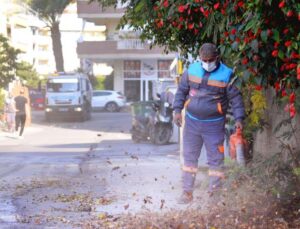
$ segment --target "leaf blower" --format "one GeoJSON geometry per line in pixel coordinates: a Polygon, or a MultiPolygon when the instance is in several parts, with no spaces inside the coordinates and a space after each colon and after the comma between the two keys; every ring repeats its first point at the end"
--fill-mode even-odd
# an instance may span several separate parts
{"type": "Polygon", "coordinates": [[[248,143],[246,139],[244,139],[242,132],[243,131],[239,128],[237,128],[235,133],[230,136],[230,142],[229,140],[230,150],[230,156],[232,160],[236,160],[239,165],[245,166],[246,162],[245,157],[247,151],[249,147],[248,148],[248,143]]]}

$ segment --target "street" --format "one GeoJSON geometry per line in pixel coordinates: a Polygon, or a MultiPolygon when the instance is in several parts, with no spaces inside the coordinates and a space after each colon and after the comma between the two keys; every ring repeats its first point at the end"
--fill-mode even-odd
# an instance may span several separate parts
{"type": "Polygon", "coordinates": [[[136,144],[132,142],[130,133],[131,123],[131,117],[129,112],[111,113],[99,112],[93,113],[91,121],[79,123],[66,120],[49,123],[45,122],[43,111],[33,111],[33,124],[24,131],[24,139],[17,139],[6,136],[1,136],[0,171],[0,228],[43,228],[48,227],[81,228],[84,223],[95,218],[130,213],[138,213],[144,211],[159,212],[168,211],[174,208],[178,209],[176,198],[180,193],[180,168],[178,148],[178,144],[173,143],[163,146],[152,145],[148,142],[136,144]]]}

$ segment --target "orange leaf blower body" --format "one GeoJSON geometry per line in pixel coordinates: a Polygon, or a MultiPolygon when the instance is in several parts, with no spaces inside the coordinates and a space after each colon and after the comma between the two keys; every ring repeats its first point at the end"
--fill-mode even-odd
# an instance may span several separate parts
{"type": "Polygon", "coordinates": [[[235,133],[230,136],[230,143],[229,141],[230,147],[230,156],[232,160],[236,160],[239,164],[245,165],[245,154],[248,149],[248,142],[243,137],[242,130],[239,128],[237,128],[235,133]]]}

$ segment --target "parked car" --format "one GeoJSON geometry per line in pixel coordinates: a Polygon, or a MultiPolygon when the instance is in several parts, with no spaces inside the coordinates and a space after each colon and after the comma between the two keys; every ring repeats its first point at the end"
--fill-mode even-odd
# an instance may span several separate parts
{"type": "Polygon", "coordinates": [[[115,91],[111,90],[95,90],[93,91],[92,102],[92,108],[93,110],[97,110],[104,109],[110,112],[116,112],[118,111],[126,105],[126,97],[120,92],[115,91]]]}

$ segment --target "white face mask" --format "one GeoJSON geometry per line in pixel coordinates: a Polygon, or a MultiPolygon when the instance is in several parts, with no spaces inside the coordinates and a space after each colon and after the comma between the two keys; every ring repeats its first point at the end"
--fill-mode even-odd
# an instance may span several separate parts
{"type": "Polygon", "coordinates": [[[217,65],[216,67],[216,61],[208,63],[201,61],[202,65],[202,66],[207,72],[211,72],[216,69],[217,65]]]}

